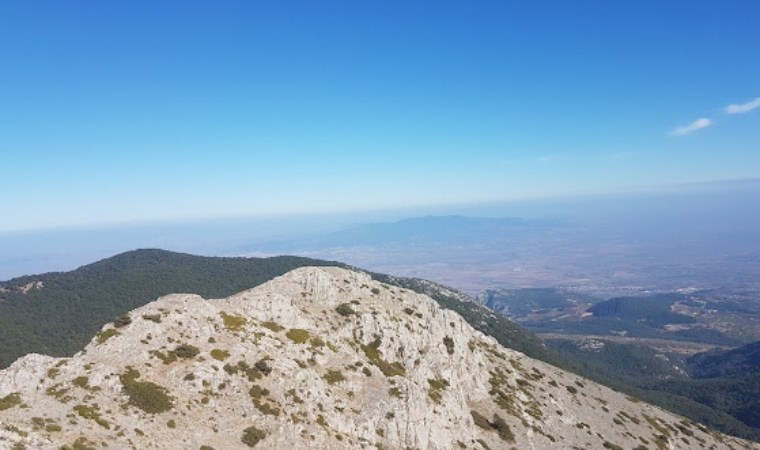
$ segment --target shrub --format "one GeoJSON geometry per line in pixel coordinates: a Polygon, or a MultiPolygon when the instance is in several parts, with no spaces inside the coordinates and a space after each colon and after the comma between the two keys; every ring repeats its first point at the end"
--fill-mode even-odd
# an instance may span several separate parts
{"type": "Polygon", "coordinates": [[[100,415],[97,407],[91,407],[84,405],[76,405],[73,409],[77,414],[85,419],[92,420],[101,426],[107,429],[110,429],[110,424],[106,420],[102,419],[100,415]]]}
{"type": "Polygon", "coordinates": [[[250,426],[244,430],[241,440],[243,443],[250,447],[254,447],[262,440],[267,436],[267,432],[259,429],[254,426],[250,426]]]}
{"type": "Polygon", "coordinates": [[[482,415],[476,411],[472,410],[471,411],[471,415],[475,424],[479,427],[488,430],[492,429],[491,428],[491,423],[482,415]]]}
{"type": "Polygon", "coordinates": [[[242,330],[245,326],[247,322],[245,318],[241,316],[233,314],[228,314],[222,311],[220,315],[223,321],[225,328],[231,331],[238,331],[242,330]]]}
{"type": "Polygon", "coordinates": [[[378,347],[381,345],[380,339],[375,339],[373,342],[367,345],[360,345],[363,351],[369,360],[369,362],[379,368],[386,377],[399,376],[405,376],[406,372],[404,366],[398,362],[390,363],[382,358],[382,354],[378,347]]]}
{"type": "Polygon", "coordinates": [[[297,344],[302,344],[308,341],[310,337],[310,333],[308,331],[301,329],[290,329],[285,335],[292,341],[297,344]]]}
{"type": "Polygon", "coordinates": [[[21,398],[19,393],[12,393],[0,399],[0,411],[12,408],[21,404],[21,398]]]}
{"type": "Polygon", "coordinates": [[[160,314],[145,314],[141,316],[144,320],[148,320],[156,323],[160,323],[162,318],[160,314]]]}
{"type": "Polygon", "coordinates": [[[449,385],[448,381],[440,378],[434,379],[427,379],[430,386],[428,393],[429,397],[436,403],[440,404],[442,399],[442,391],[446,389],[449,385]]]}
{"type": "Polygon", "coordinates": [[[151,382],[140,382],[135,380],[141,375],[137,370],[129,368],[127,372],[119,376],[123,389],[128,398],[128,403],[148,413],[155,414],[167,411],[173,409],[173,399],[168,395],[168,390],[161,386],[151,382]]]}
{"type": "Polygon", "coordinates": [[[262,358],[254,364],[255,369],[256,369],[264,375],[268,375],[270,374],[272,370],[271,366],[269,366],[267,358],[262,358]]]}
{"type": "Polygon", "coordinates": [[[228,358],[230,354],[227,350],[218,349],[214,349],[210,351],[210,353],[211,357],[219,361],[223,361],[228,358]]]}
{"type": "Polygon", "coordinates": [[[267,321],[260,324],[262,325],[262,326],[274,332],[279,332],[285,329],[283,327],[277,323],[272,321],[267,321]]]}
{"type": "Polygon", "coordinates": [[[328,373],[323,376],[324,379],[330,384],[339,383],[337,382],[345,381],[345,378],[340,370],[329,370],[328,373]]]}
{"type": "Polygon", "coordinates": [[[187,344],[183,344],[176,347],[172,352],[176,356],[180,358],[192,358],[198,355],[200,351],[197,347],[187,344]]]}
{"type": "Polygon", "coordinates": [[[128,315],[123,315],[115,319],[113,323],[115,328],[121,328],[127,326],[132,323],[132,318],[128,315]]]}
{"type": "Polygon", "coordinates": [[[252,398],[256,399],[260,399],[260,398],[269,394],[269,390],[258,385],[253,385],[249,391],[249,394],[252,398]]]}
{"type": "Polygon", "coordinates": [[[109,339],[120,334],[117,330],[113,328],[108,329],[101,332],[97,335],[97,341],[100,345],[104,343],[109,339]]]}
{"type": "Polygon", "coordinates": [[[454,352],[454,342],[452,338],[448,336],[447,336],[443,338],[443,342],[446,348],[449,355],[452,355],[454,352]]]}
{"type": "Polygon", "coordinates": [[[355,310],[347,303],[343,303],[343,304],[338,305],[335,310],[337,313],[343,316],[349,316],[355,314],[355,310]]]}
{"type": "Polygon", "coordinates": [[[491,421],[491,426],[498,434],[501,439],[508,442],[513,442],[515,437],[509,426],[500,416],[495,414],[492,423],[491,421]]]}
{"type": "Polygon", "coordinates": [[[80,376],[75,378],[72,382],[75,386],[85,389],[88,385],[88,377],[84,376],[80,376]]]}

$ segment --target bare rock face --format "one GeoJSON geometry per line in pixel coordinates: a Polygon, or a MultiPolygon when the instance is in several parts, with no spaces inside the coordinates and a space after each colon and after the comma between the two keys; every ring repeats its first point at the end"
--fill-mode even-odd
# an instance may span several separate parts
{"type": "Polygon", "coordinates": [[[498,345],[496,341],[471,328],[458,314],[443,309],[426,296],[373,281],[368,275],[339,268],[300,268],[256,288],[225,299],[207,301],[195,295],[177,294],[163,297],[104,327],[85,349],[70,359],[28,354],[0,373],[0,448],[62,449],[233,449],[237,448],[392,449],[521,449],[588,448],[629,449],[760,448],[755,444],[729,437],[498,345]]]}

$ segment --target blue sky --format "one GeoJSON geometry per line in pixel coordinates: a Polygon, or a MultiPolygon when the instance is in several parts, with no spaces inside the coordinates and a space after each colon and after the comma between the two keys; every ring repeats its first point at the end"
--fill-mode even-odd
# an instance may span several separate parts
{"type": "Polygon", "coordinates": [[[3,1],[0,5],[0,222],[0,231],[99,223],[186,218],[345,211],[615,192],[639,187],[760,177],[760,82],[760,3],[753,1],[402,2],[334,1],[306,2],[197,2],[3,1]]]}

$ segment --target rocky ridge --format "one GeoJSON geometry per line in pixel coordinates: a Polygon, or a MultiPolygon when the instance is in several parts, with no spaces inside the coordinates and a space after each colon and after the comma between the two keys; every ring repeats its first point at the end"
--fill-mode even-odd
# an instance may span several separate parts
{"type": "Polygon", "coordinates": [[[367,274],[334,267],[299,268],[258,287],[224,299],[205,300],[196,295],[176,294],[163,297],[105,326],[84,350],[71,358],[54,358],[34,354],[25,356],[0,373],[0,448],[66,449],[111,448],[123,449],[342,448],[420,449],[487,448],[547,449],[552,448],[719,449],[760,448],[757,444],[722,435],[692,422],[501,346],[495,340],[473,329],[458,314],[442,308],[427,296],[375,281],[367,274]]]}

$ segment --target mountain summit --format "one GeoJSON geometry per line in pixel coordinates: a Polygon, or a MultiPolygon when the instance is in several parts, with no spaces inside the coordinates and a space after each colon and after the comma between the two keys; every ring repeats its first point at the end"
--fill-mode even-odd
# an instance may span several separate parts
{"type": "Polygon", "coordinates": [[[424,295],[375,281],[367,274],[334,267],[304,267],[229,298],[208,301],[196,295],[174,294],[158,299],[105,326],[87,347],[70,359],[30,354],[0,372],[0,448],[77,449],[101,448],[168,449],[294,448],[345,449],[364,448],[399,449],[595,448],[625,449],[760,448],[755,444],[719,434],[700,425],[504,347],[467,324],[464,319],[424,295]]]}

